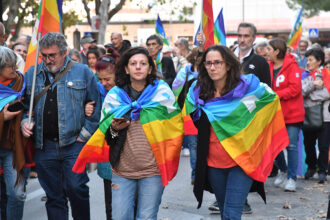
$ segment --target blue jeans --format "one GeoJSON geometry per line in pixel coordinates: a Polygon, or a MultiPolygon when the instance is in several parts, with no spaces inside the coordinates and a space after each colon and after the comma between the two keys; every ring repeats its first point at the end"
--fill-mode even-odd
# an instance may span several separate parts
{"type": "Polygon", "coordinates": [[[299,156],[298,147],[299,132],[300,128],[297,126],[286,125],[287,132],[289,137],[289,146],[286,147],[288,155],[288,164],[287,166],[283,150],[279,154],[275,159],[279,167],[279,168],[282,172],[286,172],[288,169],[288,179],[290,178],[296,181],[297,177],[298,159],[299,156]]]}
{"type": "Polygon", "coordinates": [[[73,219],[80,219],[78,220],[90,219],[89,190],[88,186],[86,185],[89,180],[87,173],[77,174],[72,171],[73,166],[84,144],[85,143],[76,142],[70,145],[60,148],[58,143],[53,141],[45,140],[43,149],[37,149],[35,156],[36,170],[38,174],[38,179],[48,198],[46,204],[47,215],[49,220],[68,220],[68,202],[67,197],[69,198],[72,211],[73,219]]]}
{"type": "Polygon", "coordinates": [[[112,218],[115,220],[134,220],[134,208],[136,197],[137,199],[137,207],[136,220],[146,220],[144,219],[153,220],[157,220],[157,216],[164,188],[162,184],[161,176],[156,176],[148,177],[140,179],[130,179],[122,177],[112,174],[112,218]]]}
{"type": "Polygon", "coordinates": [[[17,220],[22,219],[23,215],[24,204],[25,196],[25,192],[23,191],[16,191],[17,187],[14,187],[17,175],[17,171],[14,169],[12,164],[13,160],[13,154],[12,150],[0,149],[0,162],[4,171],[4,179],[6,187],[7,201],[7,209],[6,207],[7,220],[17,220]]]}
{"type": "Polygon", "coordinates": [[[192,171],[191,174],[191,179],[194,179],[195,177],[196,158],[197,156],[197,135],[185,135],[183,141],[183,148],[188,148],[190,152],[190,163],[192,171]]]}
{"type": "Polygon", "coordinates": [[[245,203],[253,181],[238,165],[233,167],[224,169],[208,167],[208,176],[210,184],[215,194],[220,210],[222,220],[240,220],[241,218],[244,203],[245,203]]]}

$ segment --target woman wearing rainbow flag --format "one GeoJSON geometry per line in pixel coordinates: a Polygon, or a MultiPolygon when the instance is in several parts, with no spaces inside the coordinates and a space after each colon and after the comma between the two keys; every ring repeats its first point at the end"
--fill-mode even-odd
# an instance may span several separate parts
{"type": "Polygon", "coordinates": [[[23,140],[20,130],[20,123],[22,116],[22,107],[17,100],[21,98],[25,90],[25,82],[22,74],[16,71],[16,63],[17,57],[11,49],[0,46],[0,165],[3,169],[6,188],[7,198],[6,211],[7,219],[22,219],[23,215],[24,202],[26,197],[26,193],[17,189],[24,187],[25,179],[19,178],[24,176],[23,171],[23,167],[25,163],[23,140]],[[19,185],[15,187],[15,180],[19,185]]]}
{"type": "Polygon", "coordinates": [[[73,169],[76,172],[82,172],[86,162],[105,162],[110,159],[112,170],[112,219],[121,220],[134,219],[134,204],[137,199],[137,209],[136,218],[157,220],[157,215],[164,188],[177,173],[184,130],[181,112],[174,95],[166,82],[158,79],[154,63],[146,48],[136,47],[128,50],[122,55],[116,69],[115,78],[116,86],[110,90],[104,100],[99,128],[87,143],[80,154],[73,169]]]}
{"type": "Polygon", "coordinates": [[[241,218],[243,206],[254,179],[264,183],[272,169],[273,161],[277,154],[288,145],[288,138],[278,96],[266,85],[260,82],[258,78],[252,74],[242,76],[240,62],[226,46],[216,45],[208,48],[203,55],[202,60],[198,67],[199,72],[198,80],[193,83],[189,90],[182,113],[184,117],[191,116],[198,130],[197,160],[196,167],[196,175],[194,187],[194,193],[200,208],[203,197],[203,190],[214,192],[219,206],[222,219],[236,220],[241,218]]]}

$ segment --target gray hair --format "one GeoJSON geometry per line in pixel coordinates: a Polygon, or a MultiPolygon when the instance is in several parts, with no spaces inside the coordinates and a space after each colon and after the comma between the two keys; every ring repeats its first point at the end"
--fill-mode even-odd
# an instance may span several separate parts
{"type": "Polygon", "coordinates": [[[2,32],[3,33],[0,32],[1,35],[5,34],[5,27],[3,23],[1,22],[0,21],[0,25],[2,32]]]}
{"type": "Polygon", "coordinates": [[[15,68],[16,67],[17,55],[16,56],[15,52],[8,48],[3,46],[0,46],[0,71],[1,71],[6,67],[11,67],[15,68]]]}
{"type": "Polygon", "coordinates": [[[252,32],[252,36],[254,37],[256,36],[257,30],[254,24],[245,22],[243,22],[239,24],[238,29],[242,27],[243,28],[250,28],[252,32]]]}
{"type": "Polygon", "coordinates": [[[254,46],[254,48],[255,52],[258,48],[263,48],[267,47],[267,41],[262,41],[258,43],[254,46]]]}
{"type": "Polygon", "coordinates": [[[68,56],[71,58],[73,56],[75,56],[79,58],[80,60],[81,61],[82,61],[82,57],[78,50],[74,49],[70,49],[69,54],[68,52],[68,56]]]}
{"type": "Polygon", "coordinates": [[[180,38],[179,39],[180,44],[185,46],[185,48],[189,51],[190,50],[189,47],[189,43],[187,39],[182,37],[180,38]]]}
{"type": "Polygon", "coordinates": [[[55,32],[49,32],[42,37],[39,44],[40,45],[40,49],[47,48],[48,48],[54,45],[58,46],[61,56],[62,55],[67,52],[67,50],[68,46],[65,38],[63,34],[55,32]]]}

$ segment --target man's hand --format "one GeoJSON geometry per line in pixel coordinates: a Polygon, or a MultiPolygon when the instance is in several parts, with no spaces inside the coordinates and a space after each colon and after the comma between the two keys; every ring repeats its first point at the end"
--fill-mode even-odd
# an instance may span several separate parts
{"type": "Polygon", "coordinates": [[[34,125],[34,124],[32,121],[30,124],[27,122],[26,122],[21,126],[21,130],[22,132],[24,137],[29,138],[32,134],[33,136],[33,132],[32,132],[34,125]]]}
{"type": "Polygon", "coordinates": [[[78,136],[76,140],[76,141],[81,142],[86,142],[83,140],[78,136]]]}
{"type": "Polygon", "coordinates": [[[21,113],[21,111],[12,112],[8,111],[8,108],[9,104],[5,105],[5,106],[3,110],[4,114],[4,121],[7,121],[12,119],[17,115],[21,113]]]}
{"type": "Polygon", "coordinates": [[[203,49],[206,41],[205,36],[203,33],[204,32],[199,32],[197,36],[197,39],[196,39],[199,44],[199,47],[203,47],[203,49]]]}
{"type": "Polygon", "coordinates": [[[94,107],[95,101],[91,101],[91,102],[86,103],[85,108],[85,114],[88,118],[89,117],[93,114],[94,110],[94,107]]]}
{"type": "Polygon", "coordinates": [[[322,80],[315,80],[314,83],[314,85],[318,86],[322,88],[324,84],[322,80]]]}

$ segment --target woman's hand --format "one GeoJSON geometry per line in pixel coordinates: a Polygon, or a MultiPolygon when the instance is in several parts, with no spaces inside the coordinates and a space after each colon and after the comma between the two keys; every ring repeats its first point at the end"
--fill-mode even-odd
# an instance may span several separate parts
{"type": "Polygon", "coordinates": [[[127,121],[113,119],[111,123],[111,126],[115,131],[119,131],[125,128],[129,125],[130,125],[130,121],[126,120],[127,121]]]}
{"type": "Polygon", "coordinates": [[[313,82],[315,86],[318,86],[322,88],[324,84],[322,80],[316,80],[313,82]]]}
{"type": "Polygon", "coordinates": [[[9,104],[7,104],[4,108],[3,110],[4,114],[4,121],[7,121],[12,119],[16,116],[22,112],[22,110],[14,112],[12,112],[8,111],[9,104]]]}
{"type": "Polygon", "coordinates": [[[93,114],[94,110],[94,107],[95,101],[91,101],[91,102],[86,103],[85,108],[85,114],[88,118],[89,117],[93,114]]]}

